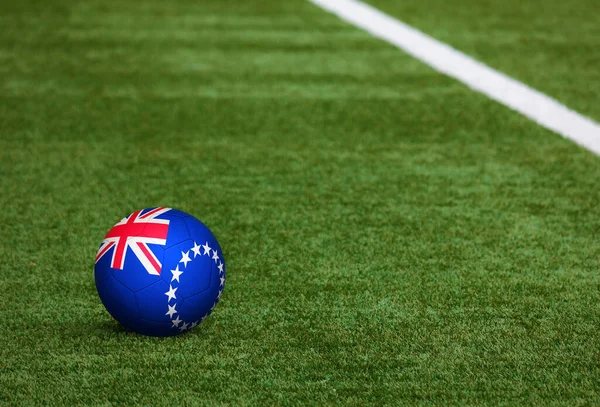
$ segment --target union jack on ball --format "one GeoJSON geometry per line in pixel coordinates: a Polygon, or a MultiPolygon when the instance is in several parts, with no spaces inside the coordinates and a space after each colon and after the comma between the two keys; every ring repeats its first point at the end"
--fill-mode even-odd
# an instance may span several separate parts
{"type": "Polygon", "coordinates": [[[207,226],[191,215],[175,209],[159,207],[139,210],[122,219],[107,233],[98,250],[95,261],[95,282],[101,300],[109,313],[127,329],[149,336],[167,336],[179,334],[195,327],[207,318],[221,298],[225,282],[225,261],[220,247],[215,237],[207,226]]]}

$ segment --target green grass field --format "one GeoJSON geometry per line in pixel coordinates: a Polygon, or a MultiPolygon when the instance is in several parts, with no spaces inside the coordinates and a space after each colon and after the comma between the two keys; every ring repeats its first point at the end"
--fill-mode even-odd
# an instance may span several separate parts
{"type": "MultiPolygon", "coordinates": [[[[600,158],[312,5],[303,0],[105,1],[25,0],[3,4],[0,16],[0,338],[0,405],[165,405],[600,405],[600,158]],[[214,315],[190,333],[166,339],[144,337],[124,331],[108,315],[97,296],[93,275],[94,255],[105,233],[115,222],[135,209],[160,205],[178,208],[201,218],[218,237],[227,260],[229,281],[214,315]]],[[[546,2],[538,8],[533,0],[503,2],[462,0],[451,8],[442,1],[398,2],[375,0],[372,4],[552,96],[596,120],[600,120],[600,21],[595,1],[546,2]]]]}

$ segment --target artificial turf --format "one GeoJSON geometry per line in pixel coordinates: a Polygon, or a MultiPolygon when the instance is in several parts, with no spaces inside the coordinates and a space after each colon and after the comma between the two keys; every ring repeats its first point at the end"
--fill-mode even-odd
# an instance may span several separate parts
{"type": "Polygon", "coordinates": [[[600,404],[599,158],[431,69],[304,1],[83,1],[5,2],[0,39],[0,273],[0,403],[7,405],[366,405],[370,404],[577,405],[600,404]],[[104,234],[117,220],[136,209],[157,205],[175,207],[196,215],[212,229],[221,243],[229,270],[226,291],[212,316],[189,334],[163,339],[143,337],[120,329],[98,300],[93,278],[94,255],[104,234]]]}

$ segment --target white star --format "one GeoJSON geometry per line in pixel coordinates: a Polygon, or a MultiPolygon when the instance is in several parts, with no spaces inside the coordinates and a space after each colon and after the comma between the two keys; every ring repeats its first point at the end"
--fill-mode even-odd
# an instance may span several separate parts
{"type": "Polygon", "coordinates": [[[168,305],[169,311],[164,315],[169,315],[170,318],[172,318],[173,314],[177,313],[176,308],[175,310],[176,304],[172,306],[170,305],[168,305]]]}
{"type": "Polygon", "coordinates": [[[191,249],[194,254],[194,259],[197,255],[201,255],[200,250],[200,248],[203,246],[198,245],[195,241],[194,243],[194,247],[191,249]]]}
{"type": "Polygon", "coordinates": [[[190,327],[190,329],[192,329],[196,327],[199,323],[199,321],[196,321],[192,323],[190,327]]]}
{"type": "Polygon", "coordinates": [[[176,319],[172,320],[173,326],[171,327],[178,327],[179,325],[182,321],[181,319],[180,321],[179,315],[176,319]]]}
{"type": "Polygon", "coordinates": [[[208,246],[208,242],[206,242],[206,244],[202,246],[204,250],[204,251],[203,255],[207,255],[207,253],[210,257],[210,251],[211,249],[209,245],[208,246]]]}
{"type": "Polygon", "coordinates": [[[216,250],[213,250],[213,254],[212,259],[216,260],[215,261],[216,264],[219,259],[219,257],[216,250]]]}
{"type": "Polygon", "coordinates": [[[180,282],[179,278],[180,276],[183,272],[179,270],[178,265],[178,263],[175,270],[169,270],[171,271],[173,276],[171,281],[177,280],[177,282],[180,282]]]}
{"type": "Polygon", "coordinates": [[[180,327],[179,328],[180,332],[181,331],[187,330],[189,325],[188,324],[184,322],[182,326],[180,327]]]}
{"type": "Polygon", "coordinates": [[[211,308],[210,311],[214,310],[215,307],[217,303],[215,302],[211,308]]]}
{"type": "Polygon", "coordinates": [[[225,277],[220,277],[220,286],[223,286],[225,281],[225,277]]]}
{"type": "Polygon", "coordinates": [[[187,262],[190,262],[191,260],[189,256],[189,249],[188,251],[184,253],[182,250],[181,254],[182,252],[182,259],[179,261],[184,263],[184,267],[187,267],[187,262]]]}
{"type": "Polygon", "coordinates": [[[176,299],[175,293],[178,288],[179,287],[173,288],[170,284],[170,290],[164,294],[169,297],[168,299],[168,301],[169,303],[171,299],[176,299]]]}
{"type": "Polygon", "coordinates": [[[200,322],[202,322],[207,318],[209,314],[204,315],[201,319],[200,322]]]}
{"type": "Polygon", "coordinates": [[[222,292],[224,290],[220,290],[218,295],[217,300],[219,300],[221,298],[222,292]]]}
{"type": "Polygon", "coordinates": [[[218,268],[221,274],[222,272],[223,274],[223,264],[221,261],[218,267],[218,268]]]}

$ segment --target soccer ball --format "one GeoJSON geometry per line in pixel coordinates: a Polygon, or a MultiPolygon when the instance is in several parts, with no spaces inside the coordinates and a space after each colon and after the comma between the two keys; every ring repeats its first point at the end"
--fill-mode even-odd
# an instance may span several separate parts
{"type": "Polygon", "coordinates": [[[169,208],[158,207],[139,210],[122,219],[108,233],[100,245],[95,262],[95,282],[100,299],[110,314],[127,329],[149,336],[167,336],[179,334],[195,327],[210,314],[220,299],[225,284],[225,263],[221,249],[216,239],[209,229],[195,217],[181,211],[169,208]]]}

